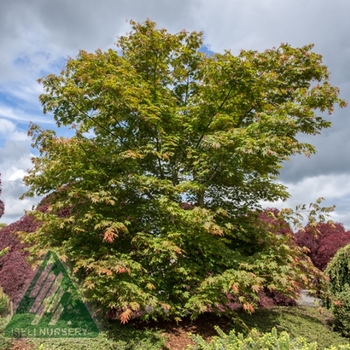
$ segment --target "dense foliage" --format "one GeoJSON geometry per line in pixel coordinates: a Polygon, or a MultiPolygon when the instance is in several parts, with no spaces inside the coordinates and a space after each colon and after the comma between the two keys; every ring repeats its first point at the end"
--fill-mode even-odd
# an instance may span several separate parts
{"type": "Polygon", "coordinates": [[[321,270],[325,270],[328,264],[339,249],[350,243],[350,232],[345,230],[344,226],[339,223],[318,223],[316,227],[317,232],[315,234],[315,227],[306,226],[304,230],[298,231],[295,235],[295,240],[300,247],[304,246],[308,248],[307,254],[311,259],[314,265],[321,270]]]}
{"type": "Polygon", "coordinates": [[[329,278],[328,293],[325,297],[325,302],[332,310],[337,323],[338,328],[344,336],[350,337],[350,322],[349,318],[350,310],[350,244],[342,248],[340,248],[326,268],[325,273],[329,278]]]}
{"type": "Polygon", "coordinates": [[[261,221],[258,213],[260,200],[272,201],[289,197],[286,188],[275,181],[282,163],[296,153],[315,153],[313,145],[298,141],[297,134],[316,134],[331,124],[318,114],[318,110],[332,112],[334,105],[344,106],[345,102],[338,98],[338,89],[328,83],[329,73],[320,56],[312,51],[312,45],[294,49],[286,44],[263,52],[243,51],[236,57],[229,52],[208,56],[201,52],[202,34],[194,32],[169,33],[149,20],[141,24],[132,22],[132,33],[118,39],[117,49],[92,53],[81,51],[76,59],[69,59],[60,75],[49,75],[41,80],[45,93],[39,96],[45,113],[52,112],[58,126],[69,126],[76,134],[70,138],[58,137],[53,130],[41,130],[36,124],[30,127],[34,147],[41,151],[24,182],[30,187],[26,196],[50,194],[48,211],[32,213],[42,223],[33,234],[22,236],[37,254],[54,248],[62,258],[69,258],[88,298],[107,308],[121,309],[121,322],[126,322],[134,311],[149,311],[166,316],[181,316],[189,312],[194,315],[207,310],[225,312],[230,301],[237,301],[249,312],[253,311],[259,293],[263,288],[294,296],[312,274],[300,248],[293,243],[288,234],[276,234],[271,224],[261,221]],[[69,208],[69,216],[57,215],[63,208],[69,208]]]}

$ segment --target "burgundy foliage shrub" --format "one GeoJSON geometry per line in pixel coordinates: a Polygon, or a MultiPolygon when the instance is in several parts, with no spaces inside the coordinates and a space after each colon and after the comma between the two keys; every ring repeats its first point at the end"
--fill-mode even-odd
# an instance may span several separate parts
{"type": "Polygon", "coordinates": [[[19,220],[5,227],[0,230],[0,250],[9,246],[9,251],[4,256],[0,258],[0,284],[2,287],[4,292],[9,296],[16,308],[21,299],[34,275],[34,272],[30,266],[26,259],[27,253],[23,250],[24,246],[16,237],[14,233],[20,231],[31,232],[35,230],[38,224],[33,217],[25,215],[19,220]]]}
{"type": "MultiPolygon", "coordinates": [[[[24,215],[21,219],[1,229],[0,230],[0,250],[9,246],[9,251],[4,256],[0,258],[0,284],[2,287],[4,292],[9,296],[15,307],[17,306],[24,294],[34,276],[35,272],[26,260],[28,253],[24,251],[25,245],[18,240],[15,233],[21,231],[29,233],[35,231],[39,224],[34,218],[34,216],[24,215]]],[[[49,205],[47,198],[44,198],[39,205],[39,210],[45,213],[49,205]]],[[[70,211],[69,209],[63,209],[57,214],[62,217],[69,215],[70,211]]]]}
{"type": "Polygon", "coordinates": [[[350,243],[350,231],[346,231],[342,224],[338,223],[333,224],[327,223],[319,223],[316,227],[319,233],[315,235],[310,227],[305,227],[304,231],[300,231],[295,234],[295,242],[301,247],[307,247],[309,251],[307,254],[311,259],[314,265],[318,268],[323,271],[338,250],[350,243]]]}

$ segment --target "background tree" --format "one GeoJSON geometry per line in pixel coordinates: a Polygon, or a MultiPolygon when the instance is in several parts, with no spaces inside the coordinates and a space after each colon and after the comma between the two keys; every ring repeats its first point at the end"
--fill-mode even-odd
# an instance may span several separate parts
{"type": "Polygon", "coordinates": [[[329,84],[327,67],[322,64],[321,56],[312,52],[312,45],[294,49],[286,44],[263,52],[243,51],[236,57],[228,51],[210,56],[201,53],[202,34],[195,32],[168,33],[149,20],[141,24],[132,22],[132,32],[118,39],[117,49],[92,53],[81,51],[76,59],[69,59],[62,73],[40,79],[45,91],[40,98],[45,113],[52,112],[58,126],[69,126],[76,134],[70,138],[58,137],[53,130],[42,130],[34,124],[30,128],[33,144],[40,152],[25,181],[30,188],[26,196],[52,194],[49,198],[49,209],[45,214],[38,210],[32,214],[42,223],[33,234],[22,236],[32,247],[32,251],[39,255],[49,249],[54,249],[64,258],[69,258],[87,296],[104,307],[122,309],[121,321],[127,321],[132,312],[150,307],[158,314],[180,316],[189,311],[195,314],[208,310],[225,311],[228,300],[235,299],[248,311],[252,311],[259,291],[266,288],[294,296],[302,284],[308,281],[306,263],[298,246],[290,244],[289,235],[275,235],[270,224],[260,220],[257,212],[261,200],[272,201],[289,197],[286,188],[275,181],[283,161],[298,153],[309,155],[316,151],[311,144],[298,141],[297,134],[316,134],[331,124],[316,111],[332,111],[335,104],[346,105],[338,96],[338,89],[329,84]],[[56,214],[63,208],[69,208],[70,214],[64,217],[56,214]],[[182,207],[185,200],[190,207],[182,207]]]}
{"type": "Polygon", "coordinates": [[[317,231],[315,235],[314,228],[307,226],[302,230],[298,231],[295,235],[295,240],[300,247],[307,247],[309,251],[307,253],[316,267],[323,271],[325,270],[328,264],[339,249],[350,243],[350,232],[345,230],[344,226],[339,223],[318,223],[316,227],[317,231]]]}

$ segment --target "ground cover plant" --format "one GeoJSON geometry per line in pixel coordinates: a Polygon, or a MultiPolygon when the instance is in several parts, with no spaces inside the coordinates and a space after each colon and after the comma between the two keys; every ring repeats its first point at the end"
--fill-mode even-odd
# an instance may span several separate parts
{"type": "MultiPolygon", "coordinates": [[[[97,339],[20,339],[15,340],[6,338],[7,344],[12,343],[12,348],[8,345],[3,349],[24,350],[45,350],[58,349],[62,350],[91,349],[154,349],[185,350],[189,346],[195,345],[191,335],[197,334],[207,341],[219,335],[215,329],[217,325],[227,334],[234,329],[236,333],[242,333],[245,338],[254,327],[261,335],[271,332],[274,326],[279,334],[284,331],[289,334],[290,339],[301,337],[309,343],[318,342],[317,350],[344,345],[349,345],[349,340],[341,336],[332,330],[333,315],[327,311],[314,307],[275,307],[267,309],[259,309],[251,316],[241,311],[241,316],[246,324],[246,328],[238,324],[229,317],[218,317],[212,314],[203,314],[194,321],[189,318],[184,318],[182,322],[168,321],[143,323],[139,321],[133,321],[126,325],[122,325],[118,322],[111,322],[104,330],[97,339]]],[[[0,319],[0,336],[2,327],[2,319],[0,319]]]]}
{"type": "Polygon", "coordinates": [[[275,307],[267,309],[259,309],[252,315],[248,315],[241,313],[240,317],[248,328],[237,325],[234,329],[238,332],[245,334],[251,329],[256,328],[259,332],[264,333],[271,332],[274,327],[280,332],[285,331],[293,338],[301,337],[307,340],[309,343],[316,342],[320,349],[326,348],[334,345],[349,344],[349,340],[343,337],[338,333],[334,331],[334,318],[332,312],[322,307],[317,306],[313,307],[297,306],[299,307],[275,307]]]}
{"type": "MultiPolygon", "coordinates": [[[[295,338],[291,338],[289,334],[283,330],[279,335],[275,327],[270,333],[262,334],[255,329],[254,329],[245,336],[240,333],[236,334],[233,330],[227,335],[218,328],[217,329],[220,336],[215,337],[208,343],[200,337],[194,335],[193,337],[196,342],[196,346],[192,347],[192,349],[203,350],[221,350],[219,349],[232,350],[261,349],[268,350],[282,349],[287,350],[315,350],[320,349],[316,342],[311,343],[301,337],[295,338]]],[[[341,349],[346,350],[350,349],[350,345],[331,346],[323,349],[327,350],[339,350],[341,349]]]]}
{"type": "Polygon", "coordinates": [[[69,259],[87,298],[105,309],[118,309],[121,322],[127,322],[135,312],[145,316],[180,318],[190,313],[194,317],[205,311],[230,312],[230,301],[238,301],[248,313],[254,311],[259,291],[266,288],[295,298],[299,289],[313,279],[316,272],[288,234],[276,234],[270,225],[259,220],[259,201],[284,199],[288,197],[287,189],[275,181],[283,161],[296,154],[303,153],[308,156],[316,151],[312,145],[298,140],[299,133],[315,135],[331,125],[319,112],[332,112],[335,105],[345,106],[345,102],[338,97],[339,90],[330,84],[328,68],[322,63],[322,57],[312,51],[312,45],[296,48],[286,44],[262,52],[242,50],[236,57],[227,51],[209,56],[201,52],[203,33],[181,31],[175,34],[157,28],[154,22],[148,20],[143,23],[131,22],[132,32],[118,39],[116,49],[91,53],[80,51],[77,57],[69,59],[60,75],[50,74],[40,80],[45,92],[39,97],[45,113],[52,113],[58,126],[70,127],[75,135],[69,138],[60,137],[52,130],[44,130],[33,124],[29,132],[40,155],[33,159],[33,167],[24,181],[29,187],[26,196],[51,194],[47,198],[48,210],[44,213],[38,209],[33,214],[41,224],[33,233],[22,235],[22,239],[29,244],[33,257],[54,249],[62,259],[69,259]],[[190,204],[190,208],[182,207],[184,201],[190,204]],[[63,208],[67,215],[58,215],[63,208]]]}

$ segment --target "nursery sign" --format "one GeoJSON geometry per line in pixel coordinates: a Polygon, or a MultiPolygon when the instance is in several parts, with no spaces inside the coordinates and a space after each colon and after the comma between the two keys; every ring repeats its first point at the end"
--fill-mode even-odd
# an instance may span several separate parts
{"type": "Polygon", "coordinates": [[[40,338],[61,338],[96,337],[98,334],[98,329],[86,307],[69,277],[67,272],[55,253],[49,252],[32,281],[5,330],[5,334],[9,337],[40,338]]]}

